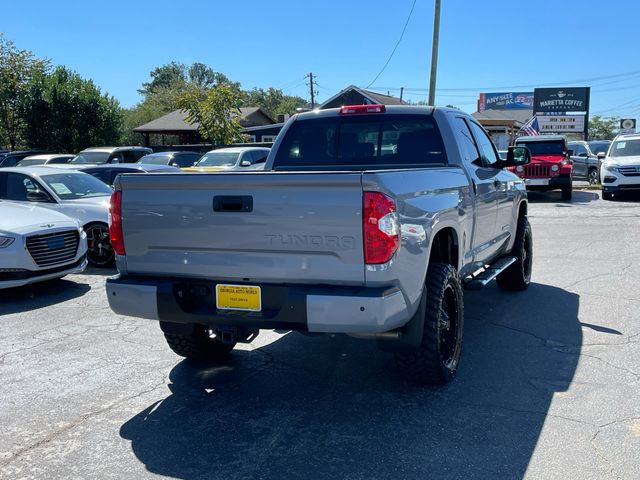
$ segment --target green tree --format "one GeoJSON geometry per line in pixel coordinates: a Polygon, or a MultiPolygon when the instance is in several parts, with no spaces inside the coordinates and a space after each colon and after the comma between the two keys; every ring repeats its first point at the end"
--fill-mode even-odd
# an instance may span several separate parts
{"type": "Polygon", "coordinates": [[[169,63],[156,68],[150,73],[151,81],[143,83],[142,88],[137,91],[146,97],[164,92],[174,92],[176,96],[184,92],[189,88],[194,87],[198,89],[203,90],[225,83],[235,86],[239,89],[240,87],[239,83],[232,83],[224,74],[215,71],[210,67],[197,61],[190,66],[173,61],[169,63]]]}
{"type": "Polygon", "coordinates": [[[151,81],[142,84],[142,88],[137,91],[145,97],[163,89],[184,91],[187,83],[186,65],[173,61],[172,62],[156,68],[150,73],[151,81]]]}
{"type": "Polygon", "coordinates": [[[293,96],[285,95],[280,103],[277,108],[275,114],[287,114],[291,115],[295,114],[298,108],[302,108],[307,106],[307,102],[304,98],[297,96],[293,96]]]}
{"type": "Polygon", "coordinates": [[[589,120],[588,137],[589,140],[598,140],[603,139],[610,140],[614,138],[619,126],[619,118],[613,117],[603,117],[599,115],[595,115],[589,120]]]}
{"type": "Polygon", "coordinates": [[[51,66],[47,59],[37,59],[32,52],[18,49],[12,41],[8,40],[0,33],[0,144],[8,145],[13,150],[21,141],[21,134],[24,123],[21,112],[29,91],[29,85],[32,79],[47,72],[51,66]]]}
{"type": "MultiPolygon", "coordinates": [[[[171,88],[160,88],[140,102],[131,108],[123,110],[123,122],[122,143],[128,145],[134,145],[140,143],[142,139],[141,135],[133,131],[133,129],[179,108],[178,99],[179,95],[184,92],[169,89],[171,88]]],[[[158,136],[152,135],[151,138],[152,143],[160,142],[158,136]]]]}
{"type": "Polygon", "coordinates": [[[275,118],[277,114],[294,114],[297,108],[306,106],[306,100],[300,97],[284,95],[281,89],[269,88],[265,90],[261,88],[255,88],[251,90],[243,91],[243,106],[259,107],[269,115],[275,118]]]}
{"type": "MultiPolygon", "coordinates": [[[[144,96],[143,100],[131,108],[124,111],[124,124],[122,136],[122,141],[127,144],[138,144],[142,138],[139,134],[132,130],[141,125],[179,108],[178,98],[190,90],[204,92],[208,89],[222,84],[228,84],[239,90],[241,84],[232,82],[223,74],[215,71],[203,63],[197,62],[189,66],[174,61],[156,68],[150,74],[151,80],[142,84],[142,88],[137,91],[144,96]]],[[[160,137],[152,134],[151,143],[160,142],[160,137]]]]}
{"type": "Polygon", "coordinates": [[[199,130],[202,137],[210,140],[212,144],[217,145],[229,144],[241,139],[241,126],[239,120],[239,109],[241,101],[241,92],[233,86],[228,84],[220,84],[203,92],[196,88],[191,88],[177,99],[180,107],[187,112],[187,121],[199,125],[199,130]]]}
{"type": "Polygon", "coordinates": [[[23,132],[26,143],[32,147],[65,152],[75,152],[90,146],[97,146],[118,144],[120,139],[122,120],[121,108],[114,98],[102,93],[92,81],[83,79],[80,75],[60,65],[50,74],[43,73],[36,76],[30,82],[27,95],[21,110],[24,126],[23,132]]]}
{"type": "Polygon", "coordinates": [[[224,74],[215,71],[211,68],[202,63],[196,62],[189,67],[187,71],[187,76],[189,84],[203,90],[221,84],[229,84],[239,88],[239,83],[231,82],[224,74]]]}

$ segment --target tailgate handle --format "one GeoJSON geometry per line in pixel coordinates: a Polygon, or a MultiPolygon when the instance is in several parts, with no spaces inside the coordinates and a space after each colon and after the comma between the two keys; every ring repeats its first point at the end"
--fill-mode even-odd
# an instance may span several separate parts
{"type": "Polygon", "coordinates": [[[253,200],[252,196],[245,195],[247,196],[214,196],[213,201],[213,210],[216,212],[252,212],[253,208],[253,200]]]}

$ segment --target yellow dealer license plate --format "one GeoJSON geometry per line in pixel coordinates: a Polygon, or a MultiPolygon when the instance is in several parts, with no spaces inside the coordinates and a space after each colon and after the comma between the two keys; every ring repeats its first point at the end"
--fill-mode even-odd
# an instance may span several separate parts
{"type": "Polygon", "coordinates": [[[257,311],[261,311],[261,287],[253,286],[227,285],[219,284],[216,287],[216,305],[218,309],[227,310],[257,311]]]}

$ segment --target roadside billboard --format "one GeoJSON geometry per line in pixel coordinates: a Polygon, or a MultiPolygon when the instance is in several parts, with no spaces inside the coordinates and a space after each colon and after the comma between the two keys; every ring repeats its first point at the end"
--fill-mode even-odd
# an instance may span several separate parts
{"type": "Polygon", "coordinates": [[[538,115],[537,117],[540,134],[571,133],[581,133],[584,131],[585,123],[585,115],[538,115]]]}
{"type": "Polygon", "coordinates": [[[534,92],[504,92],[500,93],[480,93],[478,103],[478,111],[481,112],[487,110],[507,110],[526,109],[530,110],[533,108],[534,96],[534,92]]]}
{"type": "Polygon", "coordinates": [[[590,95],[590,87],[560,87],[556,88],[534,88],[534,101],[533,112],[537,117],[541,133],[583,133],[585,140],[588,136],[588,122],[590,95]]]}
{"type": "Polygon", "coordinates": [[[590,87],[570,87],[568,88],[538,88],[534,89],[534,113],[555,114],[564,114],[568,112],[579,112],[587,114],[589,109],[589,103],[590,87]]]}

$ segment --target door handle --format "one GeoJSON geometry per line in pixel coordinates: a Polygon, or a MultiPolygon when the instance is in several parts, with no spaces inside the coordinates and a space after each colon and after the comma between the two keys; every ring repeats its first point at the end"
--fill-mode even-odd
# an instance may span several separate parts
{"type": "Polygon", "coordinates": [[[213,210],[216,212],[253,212],[253,200],[252,196],[215,196],[213,200],[213,210]]]}

